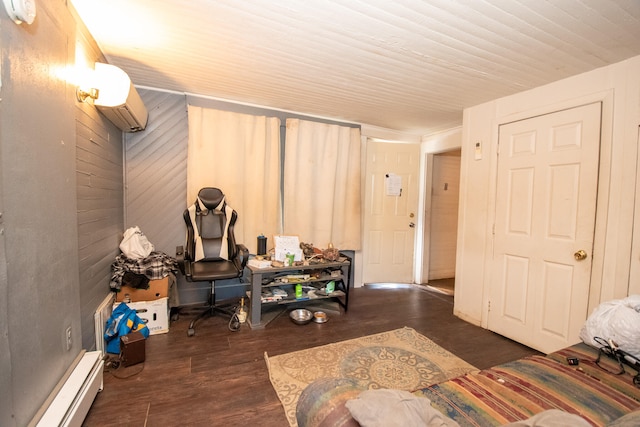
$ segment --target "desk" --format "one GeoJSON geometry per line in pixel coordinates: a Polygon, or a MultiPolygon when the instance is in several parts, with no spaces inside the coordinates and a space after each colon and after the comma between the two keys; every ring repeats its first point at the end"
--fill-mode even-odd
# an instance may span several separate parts
{"type": "Polygon", "coordinates": [[[297,266],[258,268],[247,265],[251,278],[249,326],[253,329],[266,327],[262,319],[262,306],[295,304],[320,301],[324,299],[331,299],[336,301],[347,311],[348,305],[352,259],[341,253],[338,262],[319,262],[314,264],[297,266]],[[289,296],[278,301],[262,302],[262,294],[264,289],[269,290],[273,288],[285,288],[289,296]],[[305,297],[309,289],[315,290],[317,298],[310,298],[296,299],[292,292],[298,282],[308,289],[304,292],[305,297]],[[330,280],[335,282],[335,291],[329,295],[320,292],[330,280]],[[289,275],[311,276],[307,279],[301,279],[289,280],[286,284],[279,280],[289,275]]]}

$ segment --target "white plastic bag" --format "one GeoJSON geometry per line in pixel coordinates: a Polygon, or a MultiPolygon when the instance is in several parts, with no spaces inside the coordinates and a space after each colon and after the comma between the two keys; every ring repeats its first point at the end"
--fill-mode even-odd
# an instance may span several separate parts
{"type": "Polygon", "coordinates": [[[640,358],[640,295],[633,295],[626,298],[605,302],[600,304],[589,317],[582,328],[580,334],[581,341],[598,348],[602,346],[592,339],[598,337],[602,338],[606,341],[613,340],[621,350],[640,358]]]}
{"type": "Polygon", "coordinates": [[[120,249],[126,257],[134,259],[146,258],[154,250],[154,246],[141,231],[138,226],[137,226],[126,229],[123,239],[119,246],[120,249]]]}

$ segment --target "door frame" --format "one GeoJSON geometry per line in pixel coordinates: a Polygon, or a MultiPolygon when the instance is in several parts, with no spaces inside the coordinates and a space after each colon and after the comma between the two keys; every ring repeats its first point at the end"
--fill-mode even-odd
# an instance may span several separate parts
{"type": "Polygon", "coordinates": [[[449,130],[429,136],[424,139],[421,145],[421,154],[423,161],[421,165],[420,175],[423,185],[420,191],[419,205],[418,209],[419,215],[419,227],[417,231],[421,237],[416,241],[416,246],[415,257],[423,262],[415,262],[415,279],[416,283],[427,283],[429,275],[430,241],[430,226],[432,203],[431,192],[433,181],[433,156],[442,153],[462,149],[462,127],[460,126],[449,130]]]}
{"type": "MultiPolygon", "coordinates": [[[[492,121],[491,158],[491,183],[488,204],[491,208],[488,213],[488,222],[492,229],[496,219],[497,183],[498,159],[497,151],[500,126],[509,123],[597,102],[602,102],[602,114],[600,148],[600,162],[598,176],[594,239],[593,248],[593,259],[591,271],[591,283],[588,299],[588,313],[592,312],[602,300],[602,286],[605,272],[604,255],[606,243],[607,221],[609,210],[608,202],[610,190],[613,130],[614,102],[614,94],[612,90],[601,92],[537,108],[497,117],[492,121]]],[[[492,268],[494,248],[494,239],[492,234],[486,241],[486,250],[489,255],[485,257],[483,282],[489,285],[483,287],[482,296],[481,327],[488,328],[488,320],[490,289],[493,278],[492,268]]]]}

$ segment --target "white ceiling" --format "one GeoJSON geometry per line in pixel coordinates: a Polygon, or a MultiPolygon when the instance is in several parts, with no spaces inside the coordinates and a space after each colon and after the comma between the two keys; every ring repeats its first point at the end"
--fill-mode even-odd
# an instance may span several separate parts
{"type": "Polygon", "coordinates": [[[136,86],[176,91],[375,126],[421,135],[460,125],[464,108],[640,55],[640,0],[223,0],[71,0],[109,62],[125,70],[136,86]]]}

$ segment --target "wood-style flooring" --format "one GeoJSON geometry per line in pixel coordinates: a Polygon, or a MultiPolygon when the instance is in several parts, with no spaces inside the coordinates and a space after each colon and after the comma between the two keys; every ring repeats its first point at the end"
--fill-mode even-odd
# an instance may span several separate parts
{"type": "Polygon", "coordinates": [[[245,324],[236,333],[228,330],[228,321],[222,317],[205,318],[196,325],[196,336],[188,337],[186,331],[194,311],[182,313],[179,319],[171,323],[169,333],[151,336],[146,342],[146,359],[144,363],[104,373],[104,390],[98,394],[85,420],[84,426],[241,426],[284,427],[288,425],[281,405],[270,383],[264,356],[265,352],[271,356],[408,326],[480,369],[538,353],[527,347],[453,317],[453,298],[416,285],[399,288],[365,287],[351,290],[348,312],[331,316],[326,324],[297,325],[291,322],[286,313],[276,318],[263,329],[252,330],[245,324]]]}

